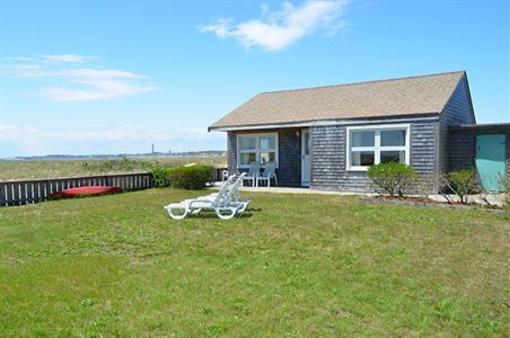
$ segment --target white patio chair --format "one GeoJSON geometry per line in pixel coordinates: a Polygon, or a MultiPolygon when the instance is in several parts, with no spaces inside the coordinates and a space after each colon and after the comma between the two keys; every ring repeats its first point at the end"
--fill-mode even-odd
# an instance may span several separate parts
{"type": "Polygon", "coordinates": [[[242,181],[244,185],[245,180],[246,181],[251,181],[251,186],[254,187],[255,187],[257,177],[259,176],[260,168],[260,167],[259,163],[253,162],[251,162],[249,166],[248,172],[247,175],[244,176],[242,181]]]}
{"type": "Polygon", "coordinates": [[[278,180],[276,172],[276,166],[274,162],[267,162],[265,166],[263,174],[257,176],[256,181],[256,185],[258,188],[260,180],[261,181],[267,181],[267,187],[270,187],[271,179],[274,179],[275,185],[278,185],[278,180]]]}
{"type": "Polygon", "coordinates": [[[227,178],[228,180],[229,175],[228,170],[222,170],[221,175],[221,179],[223,183],[227,178]]]}

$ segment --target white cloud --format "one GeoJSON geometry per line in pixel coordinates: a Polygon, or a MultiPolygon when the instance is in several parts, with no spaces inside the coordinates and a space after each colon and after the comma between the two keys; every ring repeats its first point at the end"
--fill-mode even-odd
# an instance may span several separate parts
{"type": "Polygon", "coordinates": [[[29,78],[46,76],[51,75],[42,65],[31,62],[32,63],[6,63],[4,58],[3,61],[5,62],[0,63],[0,75],[23,78],[29,78]]]}
{"type": "Polygon", "coordinates": [[[13,125],[4,125],[0,124],[0,139],[5,139],[10,136],[15,135],[18,131],[20,129],[13,125]]]}
{"type": "Polygon", "coordinates": [[[40,94],[50,100],[63,102],[66,101],[86,101],[103,100],[146,93],[155,90],[156,86],[148,82],[145,77],[139,74],[130,72],[107,69],[101,69],[82,68],[76,69],[65,70],[55,74],[55,76],[63,78],[68,82],[79,86],[68,86],[64,87],[60,86],[49,87],[41,90],[40,94]]]}
{"type": "Polygon", "coordinates": [[[202,140],[217,139],[218,137],[217,133],[213,133],[209,132],[207,128],[186,128],[182,129],[182,135],[187,138],[195,140],[202,140]]]}
{"type": "Polygon", "coordinates": [[[43,128],[31,126],[19,126],[0,123],[0,156],[27,155],[57,153],[65,154],[113,152],[119,152],[132,153],[149,151],[151,144],[156,144],[157,148],[162,151],[172,150],[177,151],[220,149],[224,148],[225,136],[221,133],[208,133],[206,128],[195,128],[151,129],[132,126],[103,126],[96,128],[91,127],[69,128],[43,128]]]}
{"type": "Polygon", "coordinates": [[[54,63],[46,63],[47,56],[41,59],[25,58],[4,58],[0,60],[0,75],[18,78],[31,79],[35,80],[39,79],[51,84],[38,89],[36,93],[49,100],[59,102],[107,100],[128,96],[137,95],[153,91],[157,89],[156,85],[145,76],[141,74],[121,70],[83,67],[82,62],[86,61],[85,57],[72,59],[79,56],[68,54],[61,60],[76,60],[74,61],[61,61],[54,63]],[[74,64],[79,62],[82,67],[77,68],[74,64]]]}
{"type": "Polygon", "coordinates": [[[206,128],[181,128],[173,130],[169,129],[150,129],[132,126],[103,127],[99,128],[81,128],[78,130],[71,130],[68,128],[50,128],[44,129],[32,126],[18,126],[7,124],[0,124],[0,141],[11,141],[20,142],[32,139],[34,142],[49,141],[76,142],[103,141],[145,141],[149,142],[162,141],[187,140],[195,140],[197,139],[208,140],[216,139],[224,135],[217,133],[209,133],[206,128]]]}
{"type": "Polygon", "coordinates": [[[213,33],[219,37],[220,38],[226,38],[232,35],[232,31],[231,24],[230,25],[231,20],[223,19],[218,19],[216,22],[208,25],[203,26],[200,28],[202,32],[206,32],[213,33]]]}
{"type": "Polygon", "coordinates": [[[113,99],[125,96],[131,96],[146,93],[154,90],[154,87],[146,87],[140,86],[140,87],[113,81],[106,81],[102,83],[89,83],[93,87],[86,89],[77,89],[62,87],[51,87],[41,90],[40,94],[51,101],[60,102],[87,101],[93,101],[113,99]]]}
{"type": "Polygon", "coordinates": [[[43,58],[47,60],[52,62],[67,63],[83,63],[97,59],[95,57],[79,55],[75,54],[54,54],[52,55],[44,55],[43,58]]]}
{"type": "Polygon", "coordinates": [[[300,6],[295,6],[289,2],[284,3],[281,10],[277,11],[272,11],[266,6],[262,6],[262,19],[252,20],[236,24],[232,24],[230,19],[219,19],[214,23],[207,25],[201,27],[201,31],[212,33],[221,39],[232,38],[238,41],[244,46],[248,48],[253,47],[258,47],[270,51],[282,50],[306,36],[320,29],[324,30],[330,34],[334,34],[344,26],[343,17],[344,10],[349,0],[307,0],[300,6]]]}

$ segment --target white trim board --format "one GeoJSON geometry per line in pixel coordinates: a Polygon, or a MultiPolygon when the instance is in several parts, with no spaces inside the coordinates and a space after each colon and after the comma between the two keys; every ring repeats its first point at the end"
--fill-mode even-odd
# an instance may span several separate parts
{"type": "Polygon", "coordinates": [[[255,130],[270,129],[291,128],[319,126],[340,125],[344,126],[357,125],[370,125],[375,124],[380,125],[398,123],[407,123],[423,121],[439,121],[439,115],[436,116],[430,116],[410,118],[393,118],[375,119],[353,120],[327,120],[303,122],[297,122],[277,124],[254,125],[227,127],[209,128],[209,131],[216,131],[225,132],[232,131],[255,130]]]}

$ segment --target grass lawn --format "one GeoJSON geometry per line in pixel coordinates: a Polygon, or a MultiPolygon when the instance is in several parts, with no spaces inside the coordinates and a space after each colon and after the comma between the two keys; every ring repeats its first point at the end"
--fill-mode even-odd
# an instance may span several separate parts
{"type": "Polygon", "coordinates": [[[166,203],[205,193],[165,189],[152,190],[103,197],[58,201],[20,207],[0,208],[0,336],[267,336],[290,337],[347,336],[505,336],[509,331],[509,222],[500,215],[481,210],[458,210],[362,203],[353,197],[313,195],[252,194],[253,204],[245,217],[223,222],[214,217],[190,218],[179,222],[170,220],[162,208],[166,203]]]}

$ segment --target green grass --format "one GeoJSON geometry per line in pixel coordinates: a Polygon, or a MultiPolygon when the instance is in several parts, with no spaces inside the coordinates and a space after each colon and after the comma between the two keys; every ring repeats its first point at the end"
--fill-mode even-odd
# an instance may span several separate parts
{"type": "Polygon", "coordinates": [[[106,160],[28,160],[24,161],[8,160],[0,160],[0,181],[19,179],[37,179],[67,177],[97,175],[115,173],[126,173],[140,171],[149,171],[154,165],[165,166],[172,166],[183,165],[192,163],[203,164],[208,164],[218,167],[226,167],[226,158],[221,156],[210,156],[206,157],[148,157],[142,158],[106,160]]]}
{"type": "Polygon", "coordinates": [[[56,201],[20,207],[0,208],[0,336],[243,336],[311,337],[328,336],[503,336],[509,332],[509,292],[508,283],[509,223],[501,215],[481,210],[455,210],[362,203],[355,198],[338,196],[265,194],[249,195],[254,201],[245,217],[224,222],[209,216],[190,218],[179,222],[169,220],[162,207],[166,203],[205,193],[165,189],[151,190],[102,197],[56,201]]]}

